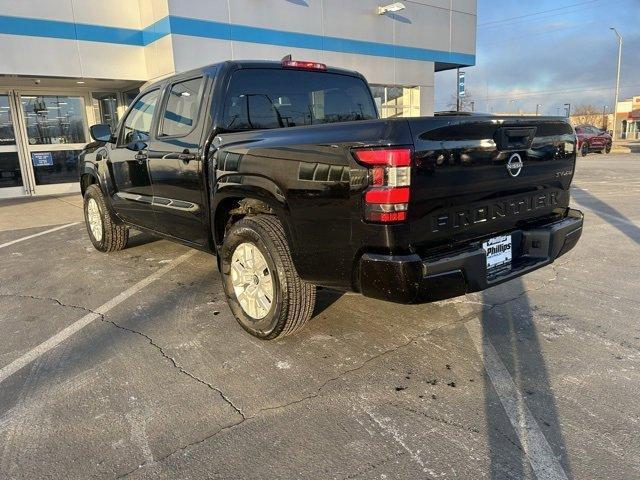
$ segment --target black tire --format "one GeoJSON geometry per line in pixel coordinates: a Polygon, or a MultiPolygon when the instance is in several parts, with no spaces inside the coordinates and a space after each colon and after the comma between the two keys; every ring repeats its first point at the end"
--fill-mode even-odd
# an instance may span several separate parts
{"type": "Polygon", "coordinates": [[[603,151],[603,153],[608,154],[610,153],[612,148],[612,144],[608,142],[603,151]]]}
{"type": "Polygon", "coordinates": [[[583,142],[581,148],[581,156],[584,157],[589,153],[589,145],[587,142],[583,142]]]}
{"type": "MultiPolygon", "coordinates": [[[[246,217],[234,224],[226,235],[222,247],[219,252],[219,263],[223,285],[228,303],[237,321],[247,332],[261,339],[268,340],[292,334],[300,330],[312,317],[316,296],[316,286],[300,279],[293,263],[282,223],[274,215],[256,215],[246,217]],[[238,246],[246,244],[256,247],[266,262],[273,287],[270,307],[265,316],[261,318],[254,318],[246,312],[236,295],[234,288],[232,274],[232,257],[238,246]]],[[[256,279],[256,284],[261,280],[256,279]]]]}
{"type": "Polygon", "coordinates": [[[127,227],[118,223],[112,215],[105,202],[104,196],[98,185],[92,184],[87,189],[84,196],[84,210],[85,222],[90,240],[95,248],[102,252],[112,252],[121,250],[126,247],[129,235],[129,231],[127,227]],[[96,203],[101,223],[101,235],[94,234],[92,230],[89,218],[89,207],[92,202],[96,203]]]}

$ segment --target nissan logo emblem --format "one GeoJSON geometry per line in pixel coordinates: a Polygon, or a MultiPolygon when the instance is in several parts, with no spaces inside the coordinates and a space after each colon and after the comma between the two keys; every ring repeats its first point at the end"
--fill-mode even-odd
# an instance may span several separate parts
{"type": "Polygon", "coordinates": [[[506,165],[509,175],[515,178],[519,175],[523,167],[523,161],[521,157],[518,153],[514,153],[509,159],[506,165]]]}

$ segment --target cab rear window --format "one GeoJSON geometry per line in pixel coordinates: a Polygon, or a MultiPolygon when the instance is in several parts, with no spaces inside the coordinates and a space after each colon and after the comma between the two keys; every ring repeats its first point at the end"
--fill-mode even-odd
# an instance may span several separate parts
{"type": "Polygon", "coordinates": [[[229,131],[279,128],[370,119],[378,118],[369,88],[362,79],[346,75],[298,70],[245,69],[235,72],[232,77],[224,108],[224,128],[229,131]]]}

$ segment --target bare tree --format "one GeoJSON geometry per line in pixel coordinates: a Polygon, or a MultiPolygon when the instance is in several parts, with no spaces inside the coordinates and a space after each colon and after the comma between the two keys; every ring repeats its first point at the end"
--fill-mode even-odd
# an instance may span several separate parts
{"type": "Polygon", "coordinates": [[[577,125],[586,124],[595,126],[599,128],[606,128],[606,126],[602,123],[607,121],[603,116],[602,110],[590,104],[577,105],[572,114],[570,120],[573,125],[577,125]]]}
{"type": "MultiPolygon", "coordinates": [[[[472,103],[475,104],[475,100],[470,90],[467,89],[464,96],[460,96],[460,111],[472,111],[472,103]]],[[[452,111],[456,111],[457,101],[457,97],[454,93],[450,98],[450,100],[448,104],[448,108],[452,111]]]]}

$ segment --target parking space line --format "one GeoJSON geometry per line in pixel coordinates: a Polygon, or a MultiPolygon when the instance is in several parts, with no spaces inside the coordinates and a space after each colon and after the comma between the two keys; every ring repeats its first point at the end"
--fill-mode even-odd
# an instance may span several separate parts
{"type": "Polygon", "coordinates": [[[37,233],[23,237],[1,244],[0,245],[0,249],[13,245],[17,243],[37,237],[43,235],[57,231],[66,228],[76,225],[80,224],[82,222],[75,222],[66,224],[37,233]]]}
{"type": "Polygon", "coordinates": [[[142,280],[67,327],[12,362],[8,365],[0,369],[0,383],[22,368],[46,353],[94,321],[100,318],[109,311],[142,289],[194,255],[197,251],[191,250],[142,280]]]}
{"type": "Polygon", "coordinates": [[[588,206],[581,202],[577,201],[578,204],[585,210],[595,214],[604,218],[607,218],[613,221],[619,222],[630,226],[639,227],[640,225],[636,222],[614,215],[610,214],[588,206]]]}
{"type": "Polygon", "coordinates": [[[549,444],[524,400],[522,396],[487,335],[483,334],[480,322],[477,318],[466,323],[466,327],[483,362],[485,369],[515,431],[526,455],[536,476],[540,480],[567,480],[567,475],[556,458],[549,444]]]}

